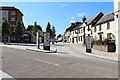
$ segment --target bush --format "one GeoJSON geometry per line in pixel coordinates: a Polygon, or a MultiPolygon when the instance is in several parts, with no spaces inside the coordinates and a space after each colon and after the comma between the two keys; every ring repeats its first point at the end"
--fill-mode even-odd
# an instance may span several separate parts
{"type": "Polygon", "coordinates": [[[102,44],[102,40],[95,40],[94,43],[96,44],[100,44],[98,45],[102,44]]]}
{"type": "Polygon", "coordinates": [[[102,44],[104,45],[108,44],[109,40],[110,39],[106,38],[102,40],[102,44]]]}

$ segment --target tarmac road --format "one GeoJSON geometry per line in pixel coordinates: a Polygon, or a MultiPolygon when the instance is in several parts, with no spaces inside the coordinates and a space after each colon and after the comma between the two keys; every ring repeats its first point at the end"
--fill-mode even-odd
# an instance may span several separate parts
{"type": "Polygon", "coordinates": [[[104,60],[90,59],[85,59],[69,57],[54,55],[44,53],[31,51],[15,49],[12,48],[2,47],[2,70],[10,75],[15,78],[118,78],[118,63],[116,62],[109,62],[104,60]]]}

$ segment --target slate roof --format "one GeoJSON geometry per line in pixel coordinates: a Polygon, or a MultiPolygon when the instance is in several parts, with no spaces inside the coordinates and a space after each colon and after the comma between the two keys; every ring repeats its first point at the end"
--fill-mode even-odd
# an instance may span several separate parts
{"type": "Polygon", "coordinates": [[[101,11],[100,13],[93,17],[85,21],[87,25],[92,24],[90,23],[97,23],[97,21],[104,15],[101,11]],[[95,19],[95,22],[94,21],[95,19]]]}
{"type": "Polygon", "coordinates": [[[72,25],[68,28],[67,28],[65,32],[75,30],[73,29],[77,29],[75,28],[80,24],[82,23],[80,22],[74,22],[76,23],[72,23],[72,25]]]}
{"type": "Polygon", "coordinates": [[[110,13],[105,15],[95,24],[98,25],[104,23],[108,21],[114,20],[114,14],[112,13],[110,13]]]}

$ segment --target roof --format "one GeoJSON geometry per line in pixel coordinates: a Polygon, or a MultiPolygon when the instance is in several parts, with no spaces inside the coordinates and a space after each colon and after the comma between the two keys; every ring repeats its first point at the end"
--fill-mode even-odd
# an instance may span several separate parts
{"type": "Polygon", "coordinates": [[[77,27],[73,28],[73,30],[74,30],[78,29],[81,24],[82,26],[82,23],[79,24],[75,26],[77,27]]]}
{"type": "Polygon", "coordinates": [[[18,9],[14,7],[2,6],[0,6],[0,10],[18,10],[21,14],[23,16],[22,12],[18,9]]]}
{"type": "Polygon", "coordinates": [[[87,25],[91,24],[92,22],[96,23],[97,23],[97,21],[104,15],[101,11],[100,13],[93,17],[85,21],[87,25]],[[94,21],[95,19],[95,22],[94,21]]]}
{"type": "Polygon", "coordinates": [[[76,23],[71,23],[71,26],[68,28],[67,28],[65,32],[74,30],[80,23],[81,25],[81,22],[74,22],[76,23]]]}
{"type": "Polygon", "coordinates": [[[114,20],[114,14],[112,13],[110,13],[105,15],[95,24],[98,25],[104,23],[108,21],[114,20]]]}
{"type": "Polygon", "coordinates": [[[89,24],[97,17],[97,15],[85,21],[88,25],[89,24]]]}

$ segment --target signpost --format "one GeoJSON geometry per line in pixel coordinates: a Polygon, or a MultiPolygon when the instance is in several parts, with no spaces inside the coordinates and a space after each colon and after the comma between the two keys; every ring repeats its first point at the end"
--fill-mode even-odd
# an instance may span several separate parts
{"type": "Polygon", "coordinates": [[[91,44],[91,36],[86,36],[86,52],[91,53],[92,53],[91,44]]]}
{"type": "Polygon", "coordinates": [[[43,46],[44,50],[50,50],[50,33],[44,32],[44,48],[43,46]]]}
{"type": "Polygon", "coordinates": [[[36,36],[37,44],[37,49],[39,49],[39,32],[37,32],[37,38],[36,36]]]}
{"type": "Polygon", "coordinates": [[[36,41],[37,39],[37,49],[40,49],[39,45],[40,46],[39,44],[42,42],[43,32],[42,31],[38,31],[37,34],[36,41]]]}

